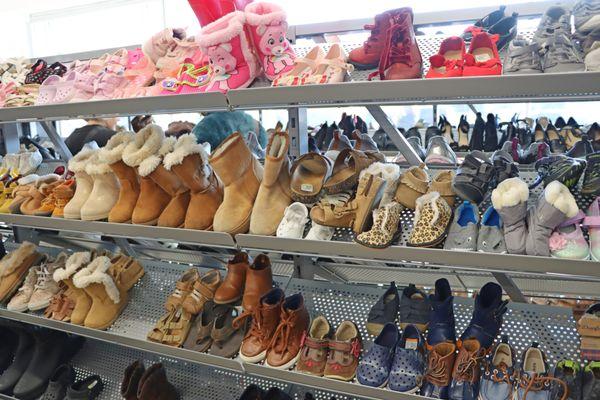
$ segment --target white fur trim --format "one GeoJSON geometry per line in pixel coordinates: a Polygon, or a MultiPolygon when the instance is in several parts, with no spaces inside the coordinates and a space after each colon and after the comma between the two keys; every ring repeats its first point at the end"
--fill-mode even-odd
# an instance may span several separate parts
{"type": "Polygon", "coordinates": [[[79,270],[85,265],[89,263],[91,259],[91,254],[88,252],[76,252],[71,255],[66,261],[64,268],[60,268],[55,271],[53,275],[53,279],[57,282],[70,278],[71,276],[79,270]]]}
{"type": "Polygon", "coordinates": [[[193,154],[199,154],[205,164],[208,162],[208,155],[203,146],[197,143],[196,135],[189,133],[191,134],[186,134],[179,137],[172,152],[166,155],[163,162],[164,166],[167,170],[171,170],[172,167],[176,165],[180,165],[186,156],[193,154]]]}
{"type": "Polygon", "coordinates": [[[94,259],[88,266],[76,273],[73,278],[73,282],[75,286],[82,289],[94,283],[98,283],[103,285],[109,298],[117,305],[120,301],[120,293],[112,277],[107,272],[111,265],[111,262],[109,258],[105,256],[101,256],[94,259]]]}
{"type": "Polygon", "coordinates": [[[89,175],[99,175],[113,173],[113,172],[108,163],[104,162],[100,157],[99,152],[95,152],[97,153],[87,162],[85,170],[89,175]]]}
{"type": "Polygon", "coordinates": [[[380,177],[381,176],[382,168],[383,163],[377,162],[375,162],[370,165],[359,173],[359,179],[360,179],[367,174],[380,177]]]}
{"type": "Polygon", "coordinates": [[[255,26],[276,25],[274,24],[286,23],[287,16],[284,10],[276,4],[264,2],[249,3],[245,8],[246,22],[250,25],[255,26]]]}
{"type": "MultiPolygon", "coordinates": [[[[246,20],[244,12],[240,11],[234,11],[205,26],[201,31],[198,43],[203,53],[206,53],[208,47],[214,46],[227,43],[236,36],[242,34],[246,20]]],[[[246,35],[241,35],[243,37],[246,35]]]]}
{"type": "Polygon", "coordinates": [[[138,172],[140,176],[145,177],[152,173],[161,163],[163,159],[163,156],[167,154],[172,151],[177,140],[175,137],[166,137],[162,145],[157,154],[151,156],[147,158],[141,162],[138,168],[138,172]]]}
{"type": "Polygon", "coordinates": [[[439,193],[435,191],[432,191],[416,199],[416,208],[414,216],[414,226],[418,221],[421,214],[421,209],[428,203],[432,203],[431,206],[434,214],[432,219],[431,224],[435,224],[439,217],[439,209],[437,201],[440,197],[439,193]]]}
{"type": "Polygon", "coordinates": [[[133,132],[129,132],[120,132],[114,135],[110,138],[105,146],[99,150],[99,156],[101,160],[108,164],[112,164],[122,160],[122,155],[125,148],[130,141],[133,140],[135,134],[133,132]]]}
{"type": "Polygon", "coordinates": [[[579,207],[578,207],[575,199],[567,187],[563,184],[557,181],[553,181],[545,187],[544,194],[545,200],[565,214],[569,218],[574,217],[579,211],[579,207]]]}
{"type": "Polygon", "coordinates": [[[134,138],[125,148],[122,155],[123,161],[128,165],[132,167],[137,167],[146,159],[151,156],[157,154],[161,147],[165,138],[164,132],[160,126],[154,124],[150,124],[145,127],[135,134],[134,138]]]}
{"type": "Polygon", "coordinates": [[[73,172],[85,172],[86,166],[93,156],[96,154],[97,150],[93,149],[88,149],[84,148],[76,155],[70,160],[69,159],[68,168],[73,172]]]}
{"type": "Polygon", "coordinates": [[[529,195],[529,189],[526,183],[519,178],[515,177],[516,178],[510,178],[503,181],[493,190],[491,198],[493,206],[496,210],[500,210],[505,207],[511,207],[523,202],[527,202],[529,195]]]}
{"type": "Polygon", "coordinates": [[[399,165],[395,164],[386,163],[382,163],[381,170],[381,176],[388,184],[392,184],[400,179],[400,169],[399,165]]]}
{"type": "Polygon", "coordinates": [[[35,183],[39,178],[39,175],[35,174],[31,174],[29,175],[24,177],[17,180],[18,185],[26,185],[35,183]]]}
{"type": "Polygon", "coordinates": [[[35,244],[25,241],[15,250],[9,253],[3,257],[0,261],[0,276],[4,276],[9,274],[14,271],[15,268],[21,264],[24,259],[35,253],[37,247],[35,244]]]}

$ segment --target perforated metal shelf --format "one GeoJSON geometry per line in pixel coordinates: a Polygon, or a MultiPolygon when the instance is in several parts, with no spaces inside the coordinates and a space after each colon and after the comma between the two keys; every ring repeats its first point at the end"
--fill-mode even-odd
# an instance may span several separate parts
{"type": "MultiPolygon", "coordinates": [[[[83,351],[79,353],[83,360],[74,363],[89,372],[94,371],[106,364],[120,373],[132,359],[151,356],[138,356],[140,349],[183,364],[184,371],[175,373],[173,379],[185,379],[189,376],[199,376],[203,374],[218,374],[206,379],[207,390],[214,390],[225,377],[237,380],[242,372],[257,379],[276,380],[306,386],[317,387],[325,391],[340,393],[353,397],[388,399],[409,399],[414,398],[383,389],[370,388],[353,383],[347,383],[244,363],[238,360],[220,358],[182,349],[178,349],[146,341],[146,335],[163,312],[164,301],[174,288],[174,284],[188,265],[159,262],[144,261],[146,274],[130,293],[129,303],[112,327],[105,332],[46,319],[39,315],[11,312],[1,307],[0,317],[8,318],[77,334],[130,348],[119,350],[118,354],[129,354],[121,359],[109,351],[101,352],[83,351]],[[200,367],[195,364],[200,364],[219,368],[200,367]],[[192,371],[210,371],[199,375],[192,371]]],[[[539,342],[542,349],[546,352],[550,363],[565,358],[580,361],[579,348],[579,339],[571,309],[510,303],[501,333],[509,335],[511,342],[519,352],[523,352],[533,341],[539,342]]],[[[346,319],[356,322],[367,347],[373,338],[366,330],[365,324],[370,308],[386,289],[376,286],[340,284],[277,277],[275,283],[289,294],[302,293],[311,316],[325,315],[334,328],[346,319]]],[[[455,298],[455,316],[458,336],[467,325],[472,314],[472,299],[455,298]]],[[[89,346],[104,346],[90,340],[89,346]]],[[[203,392],[203,396],[194,398],[214,398],[203,392]]],[[[115,376],[114,382],[120,382],[115,376]]]]}

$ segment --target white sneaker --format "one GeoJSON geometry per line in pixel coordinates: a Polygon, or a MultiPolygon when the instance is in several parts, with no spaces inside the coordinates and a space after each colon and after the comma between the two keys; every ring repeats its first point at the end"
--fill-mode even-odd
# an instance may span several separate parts
{"type": "Polygon", "coordinates": [[[293,238],[300,239],[303,235],[306,223],[309,221],[308,216],[308,209],[303,203],[295,202],[288,206],[285,210],[283,218],[277,229],[276,236],[284,238],[293,238]]]}
{"type": "Polygon", "coordinates": [[[60,253],[55,260],[41,265],[37,272],[37,280],[35,284],[33,292],[28,303],[28,307],[30,311],[34,311],[44,309],[48,306],[52,297],[59,292],[60,288],[58,283],[53,278],[54,271],[60,268],[64,268],[67,258],[67,254],[63,253],[60,253]]]}
{"type": "Polygon", "coordinates": [[[324,226],[313,222],[311,228],[304,239],[310,240],[325,241],[330,241],[334,234],[336,228],[324,226]]]}
{"type": "Polygon", "coordinates": [[[27,311],[29,301],[34,291],[35,286],[37,279],[37,273],[39,270],[39,265],[34,267],[30,268],[24,282],[15,295],[11,299],[7,305],[7,310],[11,311],[22,312],[27,311]]]}

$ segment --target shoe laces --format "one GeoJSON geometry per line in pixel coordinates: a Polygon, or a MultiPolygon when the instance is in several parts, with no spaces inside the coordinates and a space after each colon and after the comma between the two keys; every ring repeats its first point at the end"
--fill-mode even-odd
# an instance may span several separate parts
{"type": "Polygon", "coordinates": [[[448,377],[446,369],[447,369],[443,359],[438,353],[432,352],[428,360],[428,366],[426,375],[426,379],[433,384],[437,386],[445,386],[448,384],[447,379],[448,377]]]}
{"type": "Polygon", "coordinates": [[[478,353],[471,354],[465,359],[460,360],[457,367],[457,373],[459,378],[464,381],[472,381],[476,374],[479,369],[480,362],[483,357],[480,352],[476,352],[478,353]]]}
{"type": "Polygon", "coordinates": [[[385,72],[392,64],[399,63],[412,67],[412,58],[410,52],[410,31],[411,27],[407,24],[403,24],[398,22],[395,17],[394,22],[386,32],[385,46],[381,54],[378,71],[373,72],[369,76],[369,80],[378,75],[379,75],[381,80],[385,80],[385,72]]]}
{"type": "Polygon", "coordinates": [[[242,321],[246,320],[251,317],[251,324],[250,328],[246,334],[244,339],[251,337],[257,338],[261,344],[269,340],[268,339],[267,334],[264,329],[262,313],[262,305],[259,304],[253,311],[245,311],[240,315],[233,320],[232,325],[237,330],[241,325],[242,321]]]}
{"type": "Polygon", "coordinates": [[[293,325],[291,315],[284,311],[281,318],[280,322],[275,331],[272,339],[268,348],[272,348],[276,353],[281,353],[286,350],[288,346],[293,325]]]}
{"type": "Polygon", "coordinates": [[[364,47],[368,49],[374,45],[374,43],[378,42],[379,40],[378,38],[379,30],[375,24],[367,24],[363,26],[364,30],[366,30],[370,31],[370,34],[366,41],[363,43],[364,47]]]}
{"type": "Polygon", "coordinates": [[[486,374],[490,374],[492,380],[496,383],[501,383],[503,382],[507,384],[512,386],[512,378],[514,378],[513,374],[509,374],[508,368],[506,364],[502,362],[490,372],[486,370],[486,374]]]}
{"type": "Polygon", "coordinates": [[[561,385],[563,389],[562,394],[560,400],[567,400],[568,389],[566,384],[563,380],[553,377],[545,376],[541,376],[534,372],[530,378],[524,374],[521,377],[519,384],[521,388],[525,389],[522,400],[526,400],[527,396],[529,392],[538,392],[544,390],[550,390],[551,383],[555,382],[561,385]]]}
{"type": "Polygon", "coordinates": [[[35,285],[34,286],[34,290],[38,290],[39,289],[43,290],[46,289],[50,280],[51,275],[47,267],[43,266],[38,270],[36,272],[37,276],[37,280],[35,285]]]}

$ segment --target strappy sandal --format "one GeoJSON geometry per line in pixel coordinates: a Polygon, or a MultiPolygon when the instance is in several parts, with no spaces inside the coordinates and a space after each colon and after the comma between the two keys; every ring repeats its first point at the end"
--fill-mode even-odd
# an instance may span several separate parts
{"type": "Polygon", "coordinates": [[[180,307],[173,312],[165,325],[164,335],[161,341],[163,344],[175,347],[181,347],[188,335],[192,324],[192,315],[180,307]]]}
{"type": "Polygon", "coordinates": [[[196,268],[191,268],[186,271],[176,283],[176,287],[172,294],[168,297],[165,303],[165,309],[169,311],[173,310],[182,305],[183,302],[188,295],[192,293],[194,285],[196,281],[200,280],[200,274],[196,268]]]}
{"type": "Polygon", "coordinates": [[[213,342],[211,335],[215,319],[222,316],[225,312],[230,311],[228,307],[220,305],[216,305],[212,302],[207,302],[204,307],[203,311],[197,316],[190,330],[190,332],[183,346],[184,348],[200,352],[205,352],[209,350],[213,342]]]}
{"type": "Polygon", "coordinates": [[[211,333],[211,337],[213,342],[210,348],[210,354],[227,358],[232,358],[237,355],[246,332],[248,325],[248,320],[234,328],[233,323],[234,319],[240,314],[235,307],[228,306],[224,313],[215,319],[211,333]]]}
{"type": "Polygon", "coordinates": [[[324,186],[324,182],[330,177],[333,164],[331,160],[317,153],[307,153],[296,160],[292,166],[290,173],[291,177],[290,187],[291,189],[291,197],[296,201],[308,204],[312,204],[319,200],[324,186]]]}
{"type": "Polygon", "coordinates": [[[325,55],[320,46],[316,46],[310,50],[304,58],[296,58],[294,61],[294,67],[284,75],[281,75],[273,80],[272,86],[296,86],[301,85],[303,80],[308,76],[312,75],[318,64],[325,55]]]}
{"type": "Polygon", "coordinates": [[[328,195],[324,197],[311,209],[310,214],[312,222],[323,226],[334,227],[343,227],[347,228],[352,226],[356,216],[357,203],[350,199],[352,197],[350,193],[341,193],[334,195],[328,195]]]}
{"type": "Polygon", "coordinates": [[[378,160],[375,152],[370,154],[365,152],[349,149],[341,150],[335,161],[331,177],[324,183],[324,189],[327,194],[337,194],[355,188],[358,183],[360,172],[378,160]]]}
{"type": "Polygon", "coordinates": [[[330,48],[326,55],[318,61],[318,64],[311,74],[301,79],[301,84],[318,84],[337,83],[344,82],[349,75],[354,69],[353,65],[346,62],[347,60],[347,56],[342,46],[336,43],[330,47],[330,48]]]}

